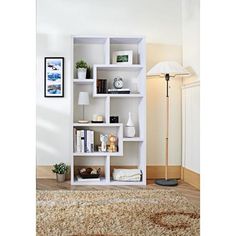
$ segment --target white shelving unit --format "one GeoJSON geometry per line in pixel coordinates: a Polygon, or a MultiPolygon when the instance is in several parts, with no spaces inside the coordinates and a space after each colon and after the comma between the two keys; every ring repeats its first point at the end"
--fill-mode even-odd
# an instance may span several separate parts
{"type": "MultiPolygon", "coordinates": [[[[71,154],[72,158],[71,165],[71,185],[146,185],[146,70],[145,39],[142,37],[111,37],[72,36],[72,76],[72,84],[71,125],[71,154]],[[83,153],[73,152],[73,128],[80,129],[89,129],[94,131],[99,134],[103,133],[105,134],[114,133],[118,138],[118,152],[113,153],[96,151],[92,153],[83,153]],[[139,182],[125,182],[112,180],[111,173],[111,165],[128,166],[134,166],[142,171],[142,180],[139,182]],[[123,78],[125,87],[131,88],[131,94],[97,94],[97,79],[107,79],[108,83],[108,87],[111,87],[113,79],[118,76],[123,78]],[[78,95],[80,91],[88,91],[90,94],[90,105],[85,107],[85,117],[88,121],[92,119],[93,114],[103,115],[105,122],[100,124],[89,123],[83,124],[77,122],[81,117],[81,107],[78,106],[78,95]],[[101,179],[101,181],[79,180],[76,177],[79,167],[86,166],[104,166],[104,175],[101,179]],[[82,80],[77,79],[75,67],[75,62],[82,59],[84,60],[93,68],[92,79],[82,80]],[[113,51],[121,51],[124,50],[133,50],[133,65],[112,64],[112,55],[113,51]],[[130,138],[124,137],[124,130],[128,117],[128,112],[132,112],[132,118],[135,124],[136,132],[136,137],[130,138]],[[119,116],[120,123],[109,123],[110,116],[119,116]],[[132,83],[137,85],[139,91],[132,94],[132,83]]],[[[95,144],[99,144],[99,140],[95,138],[95,144]]]]}

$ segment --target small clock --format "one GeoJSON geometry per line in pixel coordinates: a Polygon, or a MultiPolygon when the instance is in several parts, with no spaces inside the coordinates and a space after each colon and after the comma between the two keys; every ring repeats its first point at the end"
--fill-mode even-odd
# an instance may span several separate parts
{"type": "Polygon", "coordinates": [[[124,83],[122,78],[114,78],[113,84],[114,88],[119,89],[123,88],[123,85],[124,83]]]}

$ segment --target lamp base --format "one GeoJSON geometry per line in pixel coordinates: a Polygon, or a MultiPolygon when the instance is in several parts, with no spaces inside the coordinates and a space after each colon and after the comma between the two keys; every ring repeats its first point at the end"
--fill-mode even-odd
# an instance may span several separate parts
{"type": "Polygon", "coordinates": [[[83,124],[88,123],[90,122],[86,120],[79,120],[78,123],[85,123],[83,124]]]}
{"type": "Polygon", "coordinates": [[[177,186],[178,185],[178,181],[175,179],[166,179],[168,180],[164,179],[157,179],[156,181],[155,179],[155,184],[162,186],[177,186]]]}

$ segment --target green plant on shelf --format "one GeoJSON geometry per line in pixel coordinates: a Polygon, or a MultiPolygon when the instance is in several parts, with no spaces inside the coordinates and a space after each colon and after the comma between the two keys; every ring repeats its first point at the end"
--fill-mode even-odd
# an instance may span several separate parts
{"type": "Polygon", "coordinates": [[[53,167],[52,172],[58,174],[66,174],[68,172],[69,168],[65,163],[58,163],[60,164],[55,164],[53,167]]]}
{"type": "Polygon", "coordinates": [[[81,60],[77,62],[76,63],[76,69],[82,68],[87,69],[88,67],[87,63],[85,61],[81,60]]]}

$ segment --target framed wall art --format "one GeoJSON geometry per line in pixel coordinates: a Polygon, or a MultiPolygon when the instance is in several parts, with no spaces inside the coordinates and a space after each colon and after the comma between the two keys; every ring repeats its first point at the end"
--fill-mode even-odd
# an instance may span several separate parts
{"type": "Polygon", "coordinates": [[[131,65],[133,62],[133,51],[129,50],[130,51],[114,51],[112,54],[112,64],[126,64],[131,65]]]}
{"type": "Polygon", "coordinates": [[[64,57],[45,57],[44,63],[45,73],[44,93],[44,96],[47,97],[64,97],[64,57]]]}

